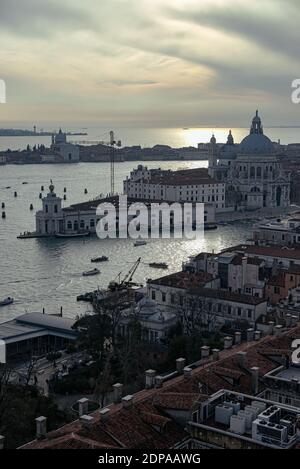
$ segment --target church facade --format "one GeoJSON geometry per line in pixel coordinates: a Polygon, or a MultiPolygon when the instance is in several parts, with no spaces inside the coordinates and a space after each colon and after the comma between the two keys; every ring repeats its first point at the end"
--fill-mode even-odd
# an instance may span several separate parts
{"type": "Polygon", "coordinates": [[[255,116],[252,121],[250,133],[239,145],[235,145],[233,137],[230,130],[227,143],[219,150],[214,135],[211,140],[209,158],[209,175],[215,179],[226,183],[226,205],[229,210],[244,210],[248,211],[266,208],[273,209],[287,208],[290,204],[290,176],[284,172],[275,147],[271,141],[264,133],[262,123],[257,111],[255,116]]]}

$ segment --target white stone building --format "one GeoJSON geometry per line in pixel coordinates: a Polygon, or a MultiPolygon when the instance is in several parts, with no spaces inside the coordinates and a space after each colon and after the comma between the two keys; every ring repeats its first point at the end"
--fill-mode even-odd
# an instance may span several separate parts
{"type": "Polygon", "coordinates": [[[231,132],[230,132],[227,143],[218,153],[215,137],[211,141],[211,150],[209,160],[209,175],[215,179],[226,183],[226,206],[232,208],[232,210],[254,210],[266,208],[276,209],[283,209],[289,207],[290,203],[290,176],[286,174],[283,170],[274,145],[268,137],[264,135],[262,123],[257,111],[251,126],[250,133],[239,145],[235,145],[231,132]]]}
{"type": "Polygon", "coordinates": [[[60,156],[63,162],[68,163],[78,163],[80,158],[79,155],[79,147],[67,142],[67,138],[65,133],[60,129],[58,134],[54,134],[52,137],[52,141],[51,150],[56,154],[60,156]]]}
{"type": "Polygon", "coordinates": [[[176,171],[156,169],[152,170],[145,166],[139,165],[137,169],[132,171],[130,175],[124,182],[124,193],[133,198],[150,199],[159,201],[178,202],[191,202],[204,203],[210,211],[212,206],[216,212],[220,212],[225,211],[225,182],[217,181],[208,175],[207,169],[203,168],[176,171]]]}

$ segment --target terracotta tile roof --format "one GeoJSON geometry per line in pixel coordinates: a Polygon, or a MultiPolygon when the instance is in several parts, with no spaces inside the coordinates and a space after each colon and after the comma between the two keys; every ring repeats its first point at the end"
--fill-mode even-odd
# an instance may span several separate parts
{"type": "Polygon", "coordinates": [[[218,290],[207,288],[203,288],[194,288],[190,289],[188,293],[192,296],[197,296],[206,298],[217,299],[251,305],[258,305],[267,301],[266,299],[254,296],[242,294],[235,293],[223,290],[218,290]]]}
{"type": "Polygon", "coordinates": [[[267,286],[276,286],[284,288],[285,286],[285,274],[282,272],[277,275],[270,277],[270,278],[267,283],[267,286]]]}
{"type": "MultiPolygon", "coordinates": [[[[162,449],[171,448],[188,437],[186,430],[166,414],[168,409],[192,410],[195,403],[207,400],[210,395],[222,389],[233,390],[251,394],[251,375],[250,368],[259,366],[261,378],[268,372],[278,367],[278,363],[271,358],[278,353],[283,354],[290,350],[292,341],[300,336],[300,325],[278,336],[266,337],[257,342],[251,343],[244,343],[232,349],[220,352],[220,361],[206,363],[202,366],[193,369],[189,379],[180,375],[164,383],[162,388],[141,391],[135,394],[132,406],[127,409],[120,404],[111,405],[107,421],[100,421],[99,412],[93,413],[94,423],[90,428],[86,428],[78,421],[73,422],[55,431],[48,433],[45,440],[34,441],[22,447],[26,449],[53,448],[57,449],[66,448],[88,449],[93,448],[121,448],[162,449]],[[245,352],[245,368],[240,367],[237,352],[245,352]],[[226,378],[232,378],[236,379],[235,385],[231,385],[226,378]],[[154,428],[160,427],[160,431],[154,428]]],[[[262,380],[259,386],[263,386],[262,380]]]]}
{"type": "Polygon", "coordinates": [[[290,248],[286,247],[274,246],[262,246],[242,244],[237,246],[227,249],[223,252],[235,252],[233,251],[240,252],[246,254],[258,256],[262,256],[291,259],[300,261],[300,246],[295,246],[290,248]]]}
{"type": "Polygon", "coordinates": [[[160,408],[167,409],[186,410],[190,410],[195,404],[199,398],[199,394],[193,393],[171,393],[161,393],[156,396],[153,402],[155,406],[160,408]]]}
{"type": "Polygon", "coordinates": [[[152,284],[157,285],[172,287],[182,289],[189,289],[193,287],[202,286],[209,282],[213,280],[213,276],[210,274],[205,272],[193,273],[180,271],[174,274],[169,275],[158,279],[152,280],[147,281],[152,284]]]}

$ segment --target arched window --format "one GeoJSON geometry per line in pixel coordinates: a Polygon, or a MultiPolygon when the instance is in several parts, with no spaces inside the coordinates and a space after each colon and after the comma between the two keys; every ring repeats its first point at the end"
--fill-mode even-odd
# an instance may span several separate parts
{"type": "Polygon", "coordinates": [[[72,230],[72,222],[70,221],[68,221],[67,225],[67,229],[70,230],[72,230]]]}
{"type": "Polygon", "coordinates": [[[85,225],[85,224],[84,220],[81,220],[80,223],[80,228],[83,229],[84,229],[85,225]]]}
{"type": "Polygon", "coordinates": [[[257,167],[257,178],[261,178],[262,176],[262,168],[261,167],[257,167]]]}
{"type": "Polygon", "coordinates": [[[254,180],[255,176],[255,167],[251,167],[250,170],[250,178],[253,178],[254,180]]]}

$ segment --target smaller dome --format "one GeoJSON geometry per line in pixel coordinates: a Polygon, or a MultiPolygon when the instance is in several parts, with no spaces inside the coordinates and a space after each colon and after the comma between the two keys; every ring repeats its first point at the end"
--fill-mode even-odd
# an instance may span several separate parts
{"type": "Polygon", "coordinates": [[[239,148],[239,152],[246,154],[270,154],[274,153],[274,145],[268,137],[264,135],[263,130],[261,119],[258,114],[258,111],[256,111],[256,114],[252,121],[251,129],[250,130],[250,134],[241,141],[239,148]]]}
{"type": "Polygon", "coordinates": [[[212,144],[216,144],[217,142],[214,134],[213,134],[211,139],[210,142],[212,144]]]}
{"type": "Polygon", "coordinates": [[[53,186],[53,182],[51,179],[49,187],[50,193],[53,193],[55,188],[54,184],[53,186]]]}

